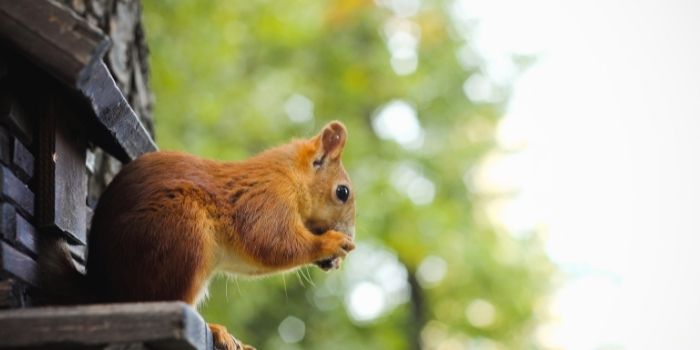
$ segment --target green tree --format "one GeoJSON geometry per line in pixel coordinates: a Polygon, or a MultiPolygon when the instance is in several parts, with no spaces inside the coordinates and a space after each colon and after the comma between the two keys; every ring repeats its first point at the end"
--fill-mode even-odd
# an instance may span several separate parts
{"type": "Polygon", "coordinates": [[[448,1],[243,1],[145,1],[144,9],[152,63],[152,82],[155,95],[156,136],[162,149],[181,149],[207,157],[225,160],[243,159],[267,147],[288,141],[292,136],[310,136],[329,120],[342,119],[351,134],[343,157],[357,196],[358,249],[349,256],[341,270],[327,274],[313,268],[253,281],[234,277],[215,279],[202,312],[207,320],[226,324],[234,335],[263,349],[403,349],[434,348],[446,344],[512,348],[537,348],[531,333],[538,319],[534,309],[546,289],[551,269],[536,234],[515,238],[484,216],[484,204],[490,199],[471,183],[470,175],[486,154],[498,147],[493,135],[508,96],[508,86],[489,81],[484,62],[469,44],[469,24],[454,14],[448,1]]]}

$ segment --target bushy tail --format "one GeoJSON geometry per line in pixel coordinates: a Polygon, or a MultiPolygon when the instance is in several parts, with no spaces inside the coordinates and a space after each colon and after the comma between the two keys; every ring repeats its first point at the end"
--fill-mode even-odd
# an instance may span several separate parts
{"type": "Polygon", "coordinates": [[[48,303],[55,304],[77,304],[90,303],[91,298],[86,277],[81,268],[76,265],[68,249],[68,244],[64,239],[58,238],[46,238],[41,240],[39,259],[41,283],[41,289],[47,293],[48,303]]]}

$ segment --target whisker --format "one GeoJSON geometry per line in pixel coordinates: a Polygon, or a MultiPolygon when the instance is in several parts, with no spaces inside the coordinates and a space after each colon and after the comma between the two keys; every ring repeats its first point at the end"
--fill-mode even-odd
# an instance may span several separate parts
{"type": "Polygon", "coordinates": [[[286,282],[286,278],[284,274],[280,275],[282,276],[284,288],[286,300],[288,304],[289,298],[288,300],[288,295],[286,282]]]}
{"type": "Polygon", "coordinates": [[[242,294],[238,281],[238,277],[234,277],[234,280],[238,290],[239,294],[239,296],[242,296],[242,294]]]}
{"type": "Polygon", "coordinates": [[[301,269],[297,269],[295,272],[296,275],[299,282],[302,286],[304,288],[306,288],[306,286],[303,281],[300,275],[300,271],[299,270],[301,269]]]}
{"type": "Polygon", "coordinates": [[[313,281],[311,277],[311,275],[308,269],[308,267],[305,267],[306,275],[305,275],[307,282],[313,286],[314,287],[315,287],[315,283],[313,281]]]}

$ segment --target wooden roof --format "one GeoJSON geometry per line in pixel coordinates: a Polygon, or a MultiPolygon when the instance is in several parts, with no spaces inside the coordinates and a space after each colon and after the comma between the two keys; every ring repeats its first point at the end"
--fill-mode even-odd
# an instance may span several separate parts
{"type": "Polygon", "coordinates": [[[61,5],[50,0],[36,1],[0,0],[0,40],[11,47],[49,73],[68,88],[79,94],[90,115],[89,125],[92,141],[123,162],[127,162],[144,153],[157,150],[155,143],[123,95],[102,59],[110,44],[109,38],[61,5]]]}

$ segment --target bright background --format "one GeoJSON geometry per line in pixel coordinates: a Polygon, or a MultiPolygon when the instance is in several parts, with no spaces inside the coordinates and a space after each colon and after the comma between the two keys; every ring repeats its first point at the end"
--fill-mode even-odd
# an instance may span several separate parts
{"type": "Polygon", "coordinates": [[[465,13],[478,22],[475,39],[480,51],[499,58],[508,53],[535,54],[538,62],[516,80],[508,109],[499,129],[499,142],[519,152],[495,163],[491,178],[496,186],[520,188],[519,196],[500,210],[499,218],[512,230],[539,224],[545,229],[547,253],[567,277],[555,293],[550,308],[554,318],[537,332],[545,344],[571,349],[695,349],[700,347],[700,299],[700,255],[696,251],[700,241],[700,181],[700,68],[700,3],[692,1],[463,1],[465,13]]]}
{"type": "Polygon", "coordinates": [[[313,268],[260,280],[231,277],[214,279],[209,300],[200,308],[207,320],[226,324],[236,336],[263,349],[698,349],[700,256],[695,254],[700,226],[694,214],[700,203],[698,132],[700,128],[700,39],[700,6],[691,1],[519,1],[491,0],[213,1],[184,2],[174,1],[144,1],[156,106],[156,137],[161,148],[186,150],[212,159],[237,160],[295,136],[310,136],[329,120],[340,119],[350,128],[350,138],[344,158],[358,197],[358,249],[349,256],[341,270],[327,275],[313,268]]]}

